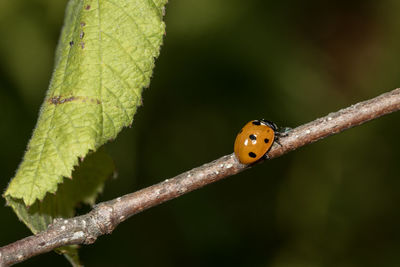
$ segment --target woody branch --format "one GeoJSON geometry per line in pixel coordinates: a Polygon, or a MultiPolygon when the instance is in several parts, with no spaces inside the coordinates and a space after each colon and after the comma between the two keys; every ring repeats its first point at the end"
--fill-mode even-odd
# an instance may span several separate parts
{"type": "MultiPolygon", "coordinates": [[[[99,236],[110,233],[122,222],[135,214],[202,187],[245,170],[252,166],[240,164],[233,153],[211,162],[154,185],[109,201],[97,204],[90,212],[84,215],[66,219],[57,219],[50,225],[46,231],[30,236],[0,248],[0,267],[9,266],[62,246],[77,244],[93,244],[99,236]]],[[[271,159],[275,158],[301,147],[384,115],[391,113],[400,109],[400,88],[371,99],[361,102],[298,127],[290,131],[287,135],[280,138],[280,145],[274,145],[268,154],[271,159]]]]}

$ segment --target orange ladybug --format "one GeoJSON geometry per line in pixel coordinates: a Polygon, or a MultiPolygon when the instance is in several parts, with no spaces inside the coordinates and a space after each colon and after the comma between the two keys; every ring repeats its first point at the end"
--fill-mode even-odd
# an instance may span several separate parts
{"type": "Polygon", "coordinates": [[[264,156],[268,158],[267,154],[274,142],[277,136],[277,127],[275,123],[262,119],[258,120],[254,120],[249,122],[241,129],[236,138],[234,145],[234,152],[236,156],[242,164],[250,164],[255,162],[260,159],[264,156]]]}

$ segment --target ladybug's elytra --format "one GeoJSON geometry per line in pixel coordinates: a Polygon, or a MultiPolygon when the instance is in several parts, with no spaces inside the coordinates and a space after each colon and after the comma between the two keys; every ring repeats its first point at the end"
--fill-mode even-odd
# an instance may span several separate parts
{"type": "Polygon", "coordinates": [[[264,156],[268,157],[267,154],[274,142],[277,134],[277,126],[272,122],[262,119],[258,120],[254,120],[249,122],[241,129],[236,138],[234,145],[234,152],[236,156],[242,164],[250,164],[255,162],[264,156]]]}

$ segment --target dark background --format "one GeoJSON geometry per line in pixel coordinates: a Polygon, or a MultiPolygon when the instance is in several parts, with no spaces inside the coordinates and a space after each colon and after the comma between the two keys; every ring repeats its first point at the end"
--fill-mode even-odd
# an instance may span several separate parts
{"type": "MultiPolygon", "coordinates": [[[[115,141],[106,145],[118,168],[119,178],[108,182],[98,201],[107,200],[153,184],[232,152],[235,135],[248,120],[263,118],[271,120],[281,126],[295,127],[339,109],[399,87],[400,53],[400,0],[329,1],[203,0],[171,0],[166,9],[167,34],[155,68],[150,88],[144,91],[144,107],[139,109],[131,129],[124,129],[115,141]]],[[[379,119],[308,146],[140,214],[123,223],[110,235],[101,237],[94,245],[82,247],[81,257],[86,266],[270,266],[274,267],[361,266],[400,266],[400,247],[399,112],[379,119]]],[[[52,73],[54,53],[63,19],[66,0],[0,1],[0,165],[1,169],[0,188],[4,190],[19,164],[37,119],[37,115],[52,73]]],[[[10,208],[3,206],[0,210],[0,245],[5,245],[31,234],[15,216],[10,208]]],[[[63,257],[50,253],[25,261],[21,266],[69,266],[63,257]]]]}

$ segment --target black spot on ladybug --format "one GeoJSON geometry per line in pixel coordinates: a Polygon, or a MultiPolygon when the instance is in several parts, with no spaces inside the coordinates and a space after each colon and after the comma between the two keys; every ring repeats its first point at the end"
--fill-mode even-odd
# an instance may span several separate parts
{"type": "Polygon", "coordinates": [[[252,158],[256,158],[257,155],[253,152],[249,152],[248,155],[252,158]]]}
{"type": "Polygon", "coordinates": [[[256,140],[257,139],[255,135],[251,134],[250,136],[249,134],[249,138],[252,140],[256,140]]]}
{"type": "Polygon", "coordinates": [[[256,120],[252,122],[253,125],[257,125],[257,126],[261,125],[260,121],[256,120]]]}
{"type": "Polygon", "coordinates": [[[264,141],[266,144],[269,143],[270,140],[267,138],[265,138],[264,141]]]}

